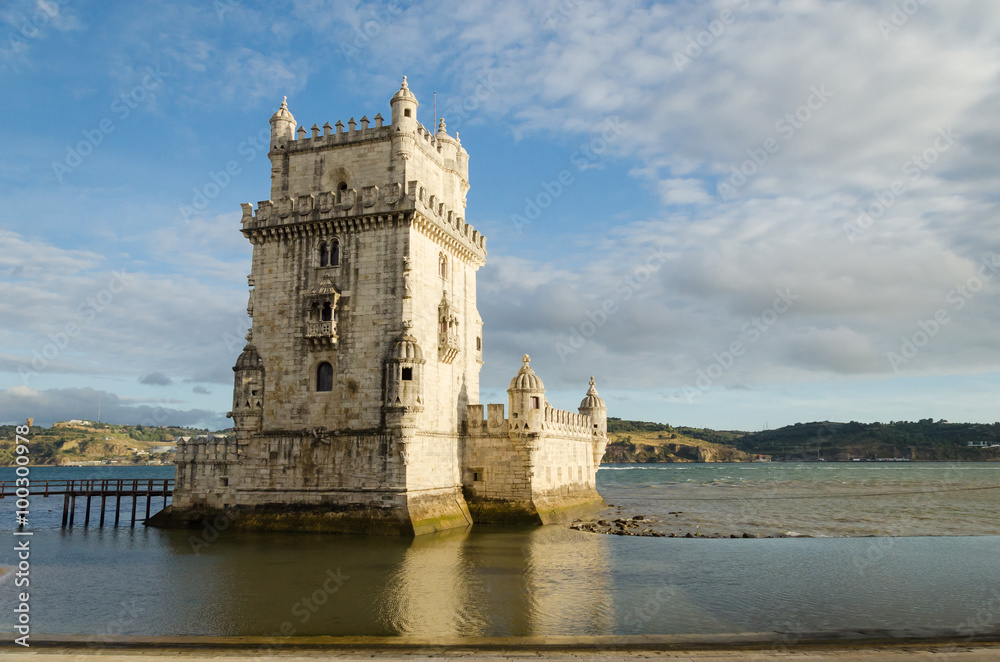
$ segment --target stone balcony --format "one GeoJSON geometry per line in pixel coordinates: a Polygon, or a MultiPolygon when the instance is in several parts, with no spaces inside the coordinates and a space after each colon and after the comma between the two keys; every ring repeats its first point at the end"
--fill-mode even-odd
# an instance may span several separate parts
{"type": "Polygon", "coordinates": [[[441,362],[449,364],[453,362],[460,350],[460,343],[457,334],[445,333],[439,333],[439,357],[441,362]]]}
{"type": "Polygon", "coordinates": [[[329,348],[336,347],[338,339],[336,332],[336,323],[333,321],[310,321],[306,323],[306,331],[305,338],[310,348],[329,348]]]}

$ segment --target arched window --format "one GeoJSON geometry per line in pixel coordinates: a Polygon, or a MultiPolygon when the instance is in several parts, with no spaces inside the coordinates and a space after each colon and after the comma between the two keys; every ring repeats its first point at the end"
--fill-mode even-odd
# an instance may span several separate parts
{"type": "Polygon", "coordinates": [[[319,263],[321,267],[328,266],[330,257],[329,250],[328,246],[326,242],[321,242],[319,250],[319,263]]]}
{"type": "Polygon", "coordinates": [[[327,392],[332,391],[333,383],[333,366],[328,362],[323,362],[318,365],[317,372],[316,390],[320,392],[327,392]]]}
{"type": "Polygon", "coordinates": [[[330,302],[325,302],[323,305],[321,315],[321,321],[332,321],[332,308],[330,302]]]}
{"type": "Polygon", "coordinates": [[[338,266],[340,257],[339,241],[333,240],[330,245],[329,252],[329,262],[330,266],[338,266]]]}
{"type": "Polygon", "coordinates": [[[319,321],[319,309],[318,305],[314,302],[310,308],[309,319],[311,321],[319,321]]]}
{"type": "Polygon", "coordinates": [[[338,186],[338,191],[341,192],[346,191],[348,187],[346,182],[340,182],[338,186]]]}

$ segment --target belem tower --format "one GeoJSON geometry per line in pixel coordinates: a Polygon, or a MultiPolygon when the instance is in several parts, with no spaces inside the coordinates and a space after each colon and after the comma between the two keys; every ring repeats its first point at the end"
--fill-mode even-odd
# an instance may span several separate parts
{"type": "Polygon", "coordinates": [[[479,375],[482,364],[483,323],[477,310],[476,271],[486,263],[486,238],[465,221],[469,155],[441,120],[434,134],[417,121],[418,104],[405,79],[391,100],[391,124],[380,116],[299,129],[285,101],[270,120],[271,200],[243,205],[242,233],[253,245],[247,342],[234,367],[233,436],[223,439],[185,439],[178,443],[173,504],[148,522],[158,526],[197,526],[224,513],[235,527],[404,534],[419,534],[476,523],[557,522],[604,505],[594,481],[607,441],[606,408],[592,381],[577,413],[552,408],[526,354],[510,384],[508,405],[479,403],[479,375]]]}

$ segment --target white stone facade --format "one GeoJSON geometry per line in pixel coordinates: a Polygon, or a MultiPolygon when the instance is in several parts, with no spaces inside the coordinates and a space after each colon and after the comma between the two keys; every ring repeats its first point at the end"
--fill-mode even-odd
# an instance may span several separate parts
{"type": "Polygon", "coordinates": [[[483,335],[476,303],[476,272],[486,261],[485,237],[465,221],[469,157],[457,138],[447,134],[444,119],[433,135],[417,122],[417,102],[405,81],[391,101],[391,124],[369,119],[299,129],[285,102],[271,119],[271,198],[256,205],[243,204],[242,232],[253,244],[248,342],[234,369],[234,438],[221,443],[192,440],[178,444],[176,489],[172,506],[153,519],[152,524],[192,524],[227,508],[236,525],[254,528],[420,533],[486,521],[554,521],[581,507],[601,503],[593,482],[606,442],[606,410],[593,385],[578,414],[551,409],[527,360],[510,387],[510,422],[503,417],[503,406],[491,405],[488,423],[478,402],[483,335]]]}

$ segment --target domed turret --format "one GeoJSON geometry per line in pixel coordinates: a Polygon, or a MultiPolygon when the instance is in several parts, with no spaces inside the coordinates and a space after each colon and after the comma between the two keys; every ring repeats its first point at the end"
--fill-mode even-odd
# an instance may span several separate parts
{"type": "Polygon", "coordinates": [[[542,381],[534,372],[530,365],[530,359],[529,355],[525,354],[522,359],[523,364],[515,377],[511,380],[509,390],[520,389],[545,392],[544,385],[542,381]]]}
{"type": "Polygon", "coordinates": [[[543,382],[534,372],[530,365],[530,358],[526,353],[522,359],[523,364],[516,376],[512,379],[508,390],[510,410],[510,423],[513,428],[537,431],[541,430],[546,403],[544,395],[545,391],[543,382]]]}
{"type": "Polygon", "coordinates": [[[284,97],[280,109],[270,118],[271,130],[271,144],[272,148],[279,142],[293,140],[296,125],[296,121],[287,106],[287,97],[284,97]]]}
{"type": "Polygon", "coordinates": [[[263,362],[252,342],[248,342],[241,354],[239,356],[233,369],[234,371],[251,370],[263,370],[263,362]]]}
{"type": "Polygon", "coordinates": [[[605,403],[596,390],[594,375],[590,377],[589,388],[583,401],[581,402],[580,409],[595,409],[597,408],[606,409],[605,403]]]}
{"type": "Polygon", "coordinates": [[[593,420],[594,426],[594,431],[600,436],[606,436],[607,428],[607,411],[605,403],[596,390],[595,379],[591,375],[589,388],[579,408],[579,412],[584,415],[590,416],[593,420]]]}
{"type": "Polygon", "coordinates": [[[263,361],[252,341],[252,330],[246,334],[247,344],[239,356],[233,369],[234,373],[234,391],[233,408],[231,414],[234,421],[234,428],[238,431],[252,431],[259,430],[261,426],[263,407],[264,367],[263,361]]]}
{"type": "Polygon", "coordinates": [[[393,417],[387,420],[387,424],[407,426],[410,422],[405,414],[423,411],[422,385],[422,372],[425,361],[422,350],[415,337],[409,335],[409,324],[405,324],[403,333],[393,346],[385,363],[385,388],[384,407],[393,417]]]}
{"type": "Polygon", "coordinates": [[[422,350],[414,337],[405,333],[395,344],[392,353],[392,357],[397,360],[416,361],[423,361],[423,357],[422,350]]]}
{"type": "Polygon", "coordinates": [[[415,130],[417,125],[416,112],[417,114],[418,101],[408,87],[406,76],[404,75],[401,87],[393,97],[390,102],[391,108],[391,122],[394,128],[394,132],[409,132],[415,130]]]}

